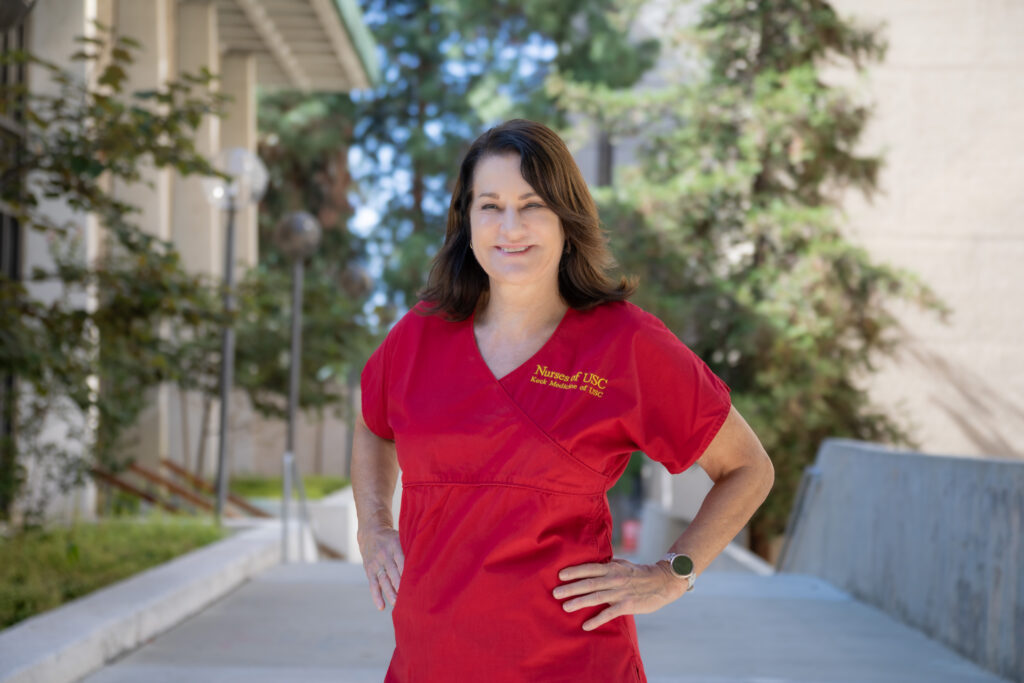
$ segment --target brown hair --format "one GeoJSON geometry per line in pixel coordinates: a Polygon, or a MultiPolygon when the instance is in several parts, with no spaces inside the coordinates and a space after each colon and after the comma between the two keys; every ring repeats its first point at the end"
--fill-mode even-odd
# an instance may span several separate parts
{"type": "Polygon", "coordinates": [[[448,213],[445,242],[433,259],[427,285],[418,292],[419,299],[430,302],[427,313],[443,312],[450,320],[464,320],[471,314],[481,297],[489,294],[489,279],[470,249],[470,231],[469,208],[472,202],[473,175],[477,163],[486,156],[517,153],[520,157],[520,171],[524,179],[560,218],[568,249],[561,257],[558,274],[559,293],[572,308],[586,309],[607,301],[624,300],[635,292],[635,281],[621,276],[617,282],[607,272],[616,265],[607,245],[607,239],[601,227],[596,206],[582,175],[566,145],[556,133],[543,124],[525,119],[512,119],[486,131],[473,142],[463,159],[454,188],[448,213]]]}

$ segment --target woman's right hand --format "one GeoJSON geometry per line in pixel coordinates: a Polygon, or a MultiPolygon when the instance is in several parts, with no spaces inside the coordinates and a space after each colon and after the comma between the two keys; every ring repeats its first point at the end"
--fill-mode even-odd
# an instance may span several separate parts
{"type": "Polygon", "coordinates": [[[385,609],[385,597],[394,605],[396,600],[401,576],[404,566],[404,557],[397,530],[388,526],[377,526],[364,530],[360,528],[357,533],[357,540],[363,560],[363,564],[369,583],[370,593],[379,611],[385,609]]]}

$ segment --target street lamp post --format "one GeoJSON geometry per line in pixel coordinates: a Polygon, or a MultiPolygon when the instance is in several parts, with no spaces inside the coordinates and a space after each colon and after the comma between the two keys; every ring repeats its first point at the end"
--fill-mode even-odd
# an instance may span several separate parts
{"type": "MultiPolygon", "coordinates": [[[[287,215],[278,223],[275,235],[275,242],[282,252],[292,260],[292,292],[290,374],[286,446],[282,461],[283,477],[282,522],[282,563],[288,563],[288,536],[289,512],[292,484],[291,477],[296,471],[294,464],[294,452],[295,418],[298,405],[301,351],[302,289],[304,274],[304,260],[315,252],[321,238],[321,227],[316,218],[307,212],[297,211],[287,215]]],[[[302,541],[300,537],[299,544],[301,553],[302,541]]]]}
{"type": "Polygon", "coordinates": [[[222,331],[220,394],[220,425],[217,470],[217,496],[215,512],[216,522],[220,526],[228,489],[227,455],[229,448],[229,395],[233,380],[234,352],[234,331],[232,322],[236,306],[233,290],[234,282],[233,266],[234,262],[235,218],[237,210],[259,202],[266,188],[268,175],[265,167],[257,155],[245,148],[236,147],[221,151],[214,163],[214,168],[230,176],[230,182],[215,176],[209,176],[202,179],[202,184],[207,200],[218,208],[227,210],[227,227],[224,260],[224,307],[227,318],[222,331]]]}

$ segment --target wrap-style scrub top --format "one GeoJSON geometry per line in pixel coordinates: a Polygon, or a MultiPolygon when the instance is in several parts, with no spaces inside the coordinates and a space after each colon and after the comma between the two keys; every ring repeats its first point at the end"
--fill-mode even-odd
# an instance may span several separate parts
{"type": "Polygon", "coordinates": [[[567,612],[552,594],[562,567],[612,560],[611,519],[606,493],[623,472],[633,451],[640,450],[673,473],[683,472],[699,458],[724,421],[730,409],[730,388],[656,317],[629,302],[606,303],[585,311],[569,308],[550,338],[532,357],[501,378],[495,378],[480,353],[473,331],[473,317],[456,322],[425,314],[423,301],[399,320],[367,362],[361,377],[363,418],[370,431],[395,443],[403,486],[397,527],[405,561],[392,617],[396,641],[385,683],[487,682],[496,683],[615,683],[645,681],[633,615],[620,616],[588,632],[581,624],[608,607],[604,604],[567,612]]]}

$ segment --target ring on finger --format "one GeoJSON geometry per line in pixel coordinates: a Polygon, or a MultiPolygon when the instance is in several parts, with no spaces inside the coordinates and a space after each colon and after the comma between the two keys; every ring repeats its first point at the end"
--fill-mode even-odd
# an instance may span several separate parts
{"type": "Polygon", "coordinates": [[[386,573],[386,568],[380,568],[376,573],[376,574],[378,577],[382,574],[380,573],[386,573]]]}

